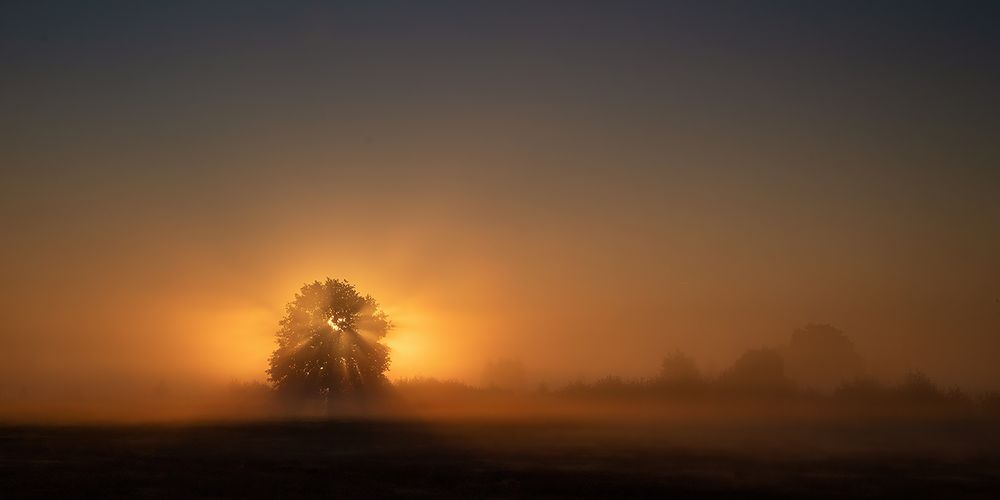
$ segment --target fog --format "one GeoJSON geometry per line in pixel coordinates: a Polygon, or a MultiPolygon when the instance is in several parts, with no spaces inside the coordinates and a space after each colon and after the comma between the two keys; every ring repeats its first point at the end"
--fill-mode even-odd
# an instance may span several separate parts
{"type": "Polygon", "coordinates": [[[632,379],[655,378],[666,355],[678,350],[694,358],[707,378],[720,377],[746,350],[784,349],[795,330],[814,323],[834,325],[853,341],[869,376],[891,385],[918,369],[942,388],[958,386],[972,394],[1000,388],[1000,265],[1000,180],[992,131],[996,121],[995,71],[981,65],[993,45],[967,17],[924,18],[882,33],[845,14],[843,32],[809,15],[800,25],[685,6],[660,17],[641,9],[609,13],[592,5],[567,18],[561,8],[523,5],[504,9],[430,9],[414,24],[377,9],[303,7],[277,13],[260,6],[234,9],[235,20],[188,5],[166,12],[136,8],[112,16],[97,7],[78,24],[23,5],[3,17],[4,71],[0,101],[0,397],[3,405],[127,414],[167,387],[171,400],[211,407],[231,382],[263,382],[278,320],[301,284],[328,277],[346,279],[376,298],[396,325],[385,340],[392,349],[391,380],[428,377],[482,387],[484,366],[503,358],[522,363],[526,388],[596,381],[610,375],[632,379]],[[786,44],[756,35],[763,32],[798,41],[786,44]],[[961,39],[947,36],[957,26],[965,28],[961,39]]]}

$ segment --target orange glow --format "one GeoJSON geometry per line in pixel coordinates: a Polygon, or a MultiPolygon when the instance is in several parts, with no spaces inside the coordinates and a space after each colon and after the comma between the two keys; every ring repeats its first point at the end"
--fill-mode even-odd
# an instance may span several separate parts
{"type": "MultiPolygon", "coordinates": [[[[345,279],[376,299],[397,327],[388,333],[392,378],[422,375],[477,382],[490,359],[517,358],[538,378],[556,382],[603,375],[645,376],[676,348],[714,369],[725,367],[746,349],[779,343],[795,328],[812,322],[831,323],[848,333],[887,378],[919,368],[944,385],[992,386],[1000,377],[1000,280],[998,276],[1000,192],[994,136],[995,71],[976,36],[945,37],[931,49],[880,40],[869,50],[826,38],[838,23],[824,23],[812,45],[783,43],[767,29],[728,30],[728,22],[680,21],[688,7],[671,7],[669,15],[598,14],[589,7],[571,15],[516,16],[503,9],[480,18],[486,29],[414,6],[448,27],[434,30],[378,8],[352,21],[353,6],[314,23],[312,14],[297,14],[269,29],[218,27],[198,15],[170,15],[163,22],[195,22],[190,28],[145,30],[122,15],[95,15],[89,29],[72,18],[61,29],[9,14],[18,29],[0,30],[3,50],[21,54],[4,68],[0,167],[0,396],[35,386],[103,386],[106,378],[146,386],[161,380],[262,380],[283,309],[303,283],[327,277],[345,279]],[[913,46],[914,53],[878,60],[879,50],[913,46]],[[710,25],[726,31],[725,44],[697,28],[710,25]],[[947,58],[948,43],[970,45],[947,58]],[[569,30],[544,28],[556,18],[569,30]],[[110,21],[130,29],[102,29],[110,21]]],[[[36,21],[74,10],[43,8],[36,21]]],[[[777,15],[781,30],[801,25],[777,15]]]]}
{"type": "Polygon", "coordinates": [[[194,316],[191,328],[201,332],[199,336],[204,343],[191,353],[197,370],[207,374],[220,381],[236,380],[264,380],[267,359],[274,347],[273,336],[276,325],[272,309],[247,307],[209,313],[194,316]]]}

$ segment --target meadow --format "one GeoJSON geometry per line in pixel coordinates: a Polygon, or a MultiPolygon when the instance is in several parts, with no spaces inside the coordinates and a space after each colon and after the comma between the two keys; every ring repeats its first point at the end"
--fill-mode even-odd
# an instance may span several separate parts
{"type": "Polygon", "coordinates": [[[113,497],[142,498],[382,497],[403,495],[439,498],[590,497],[662,498],[668,495],[692,498],[746,497],[873,498],[994,498],[1000,487],[1000,425],[996,419],[972,416],[829,418],[794,416],[775,418],[686,416],[674,418],[636,414],[631,417],[549,416],[493,418],[477,417],[386,417],[100,425],[7,425],[0,428],[0,490],[5,498],[113,497]]]}

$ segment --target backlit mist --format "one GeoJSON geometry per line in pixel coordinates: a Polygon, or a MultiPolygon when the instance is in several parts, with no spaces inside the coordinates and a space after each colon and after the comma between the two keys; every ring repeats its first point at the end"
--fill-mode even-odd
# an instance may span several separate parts
{"type": "Polygon", "coordinates": [[[871,374],[889,380],[918,368],[943,385],[995,390],[1000,373],[1000,196],[995,9],[971,5],[902,10],[859,3],[854,10],[792,4],[764,13],[747,5],[638,3],[622,10],[596,2],[401,3],[393,6],[321,2],[67,6],[55,12],[30,1],[0,7],[0,232],[0,392],[83,395],[263,380],[277,322],[301,284],[328,276],[345,278],[376,298],[397,326],[385,338],[393,353],[389,378],[428,376],[479,384],[485,364],[498,359],[519,359],[531,384],[655,374],[664,356],[678,349],[694,357],[707,373],[719,373],[748,349],[784,346],[794,330],[810,323],[831,323],[853,339],[871,374]]]}

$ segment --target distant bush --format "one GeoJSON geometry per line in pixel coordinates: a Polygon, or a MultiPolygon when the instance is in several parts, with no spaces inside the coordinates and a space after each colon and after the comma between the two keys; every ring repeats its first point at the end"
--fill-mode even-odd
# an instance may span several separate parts
{"type": "MultiPolygon", "coordinates": [[[[746,351],[716,379],[702,376],[693,358],[678,351],[669,354],[663,359],[658,375],[652,378],[625,378],[611,374],[591,381],[578,380],[551,388],[542,382],[531,397],[578,398],[593,398],[622,402],[631,400],[645,403],[656,401],[688,401],[721,402],[729,399],[747,401],[779,397],[800,403],[852,407],[868,407],[892,411],[893,407],[907,412],[913,406],[935,406],[947,409],[970,408],[974,405],[1000,412],[1000,393],[991,393],[972,398],[956,387],[944,391],[921,371],[910,372],[896,384],[886,385],[871,376],[856,376],[841,382],[830,392],[799,388],[786,374],[784,358],[778,350],[763,348],[746,351]]],[[[441,402],[452,401],[480,401],[506,397],[513,392],[495,386],[482,388],[472,386],[460,381],[415,377],[397,380],[393,385],[397,394],[410,399],[441,402]]]]}
{"type": "Polygon", "coordinates": [[[967,404],[972,402],[971,398],[970,398],[958,387],[951,387],[944,395],[946,400],[951,403],[962,404],[967,404]]]}
{"type": "Polygon", "coordinates": [[[879,382],[873,378],[867,377],[856,377],[858,378],[841,383],[834,391],[835,398],[847,401],[858,402],[868,402],[881,400],[887,397],[887,389],[879,382]]]}
{"type": "Polygon", "coordinates": [[[482,391],[481,390],[457,380],[440,380],[435,378],[425,377],[411,377],[409,378],[402,378],[393,382],[393,386],[398,394],[422,397],[443,397],[464,396],[475,393],[482,391]]]}
{"type": "Polygon", "coordinates": [[[570,383],[558,392],[565,395],[576,396],[623,397],[650,396],[654,394],[652,382],[644,379],[628,380],[618,376],[609,375],[591,382],[575,381],[570,383]]]}
{"type": "Polygon", "coordinates": [[[979,405],[988,411],[993,412],[1000,412],[1000,392],[991,391],[980,395],[976,401],[979,405]]]}
{"type": "Polygon", "coordinates": [[[810,324],[795,331],[784,351],[788,376],[797,383],[808,389],[827,391],[835,388],[839,383],[862,375],[864,366],[863,360],[856,350],[853,342],[841,331],[833,326],[822,324],[810,324]]]}
{"type": "Polygon", "coordinates": [[[698,369],[694,358],[676,350],[667,355],[662,362],[659,375],[651,381],[652,389],[666,397],[688,397],[698,395],[703,395],[709,390],[709,384],[698,369]]]}
{"type": "Polygon", "coordinates": [[[920,371],[915,371],[907,374],[901,383],[892,390],[896,396],[903,400],[917,402],[937,402],[945,399],[945,394],[932,382],[930,378],[920,371]]]}
{"type": "Polygon", "coordinates": [[[903,404],[933,404],[953,406],[958,405],[969,405],[973,403],[973,399],[968,396],[958,387],[954,387],[945,391],[938,387],[928,376],[921,372],[916,371],[908,373],[898,384],[887,387],[872,378],[859,378],[843,383],[835,390],[834,395],[836,399],[847,402],[890,405],[903,404]]]}
{"type": "Polygon", "coordinates": [[[665,384],[689,384],[693,382],[702,382],[702,377],[693,358],[677,350],[667,355],[662,362],[660,372],[656,381],[665,384]]]}
{"type": "Polygon", "coordinates": [[[740,393],[750,395],[782,395],[794,392],[794,386],[791,380],[785,375],[784,360],[778,352],[772,349],[764,348],[747,351],[729,368],[719,378],[718,383],[721,389],[730,393],[740,393]]]}

